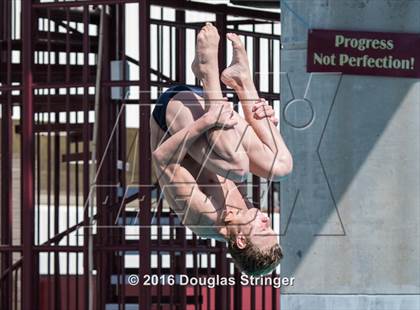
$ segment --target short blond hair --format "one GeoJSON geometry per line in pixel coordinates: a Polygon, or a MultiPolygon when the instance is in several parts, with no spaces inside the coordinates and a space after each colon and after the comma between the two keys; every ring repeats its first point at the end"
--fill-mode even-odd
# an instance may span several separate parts
{"type": "Polygon", "coordinates": [[[238,248],[235,240],[228,240],[228,249],[236,265],[240,270],[248,275],[257,276],[268,274],[272,272],[276,268],[283,256],[282,250],[279,244],[277,243],[269,249],[264,251],[261,250],[256,247],[250,242],[249,238],[247,238],[247,242],[245,248],[242,249],[238,248]]]}

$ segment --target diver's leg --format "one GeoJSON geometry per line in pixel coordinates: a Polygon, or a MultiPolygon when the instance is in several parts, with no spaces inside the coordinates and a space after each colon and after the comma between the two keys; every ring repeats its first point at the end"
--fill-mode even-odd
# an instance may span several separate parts
{"type": "MultiPolygon", "coordinates": [[[[213,109],[219,111],[225,105],[229,105],[229,103],[223,99],[223,95],[221,90],[218,63],[218,54],[219,36],[216,28],[211,23],[207,23],[200,31],[197,36],[196,55],[191,67],[193,72],[202,83],[204,91],[204,105],[206,111],[213,109]]],[[[227,161],[241,161],[244,169],[248,170],[248,159],[245,151],[240,143],[236,143],[241,139],[234,128],[227,129],[214,128],[207,132],[209,143],[213,148],[213,152],[227,161]]]]}
{"type": "Polygon", "coordinates": [[[255,117],[254,113],[255,105],[259,101],[259,96],[251,76],[246,51],[240,39],[236,34],[231,33],[226,36],[232,42],[233,52],[233,57],[231,65],[222,72],[221,79],[226,85],[234,89],[240,99],[244,114],[245,119],[249,124],[259,139],[253,140],[246,147],[250,163],[250,170],[255,174],[272,179],[277,179],[289,173],[292,169],[292,157],[277,128],[268,117],[260,119],[255,117]]]}

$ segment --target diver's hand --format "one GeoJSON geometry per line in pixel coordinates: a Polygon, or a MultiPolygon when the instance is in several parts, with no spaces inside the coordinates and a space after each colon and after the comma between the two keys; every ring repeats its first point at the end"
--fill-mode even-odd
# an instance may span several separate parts
{"type": "Polygon", "coordinates": [[[238,119],[231,106],[229,102],[226,99],[219,103],[212,105],[209,109],[204,115],[207,119],[215,128],[219,128],[228,129],[232,128],[238,123],[238,119]]]}
{"type": "Polygon", "coordinates": [[[260,98],[254,105],[252,108],[252,112],[254,113],[254,118],[259,119],[268,118],[276,127],[278,124],[278,120],[275,116],[275,113],[273,109],[264,98],[260,98]]]}

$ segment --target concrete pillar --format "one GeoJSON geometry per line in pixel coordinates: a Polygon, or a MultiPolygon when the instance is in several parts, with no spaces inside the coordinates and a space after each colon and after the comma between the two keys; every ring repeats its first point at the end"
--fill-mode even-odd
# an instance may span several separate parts
{"type": "Polygon", "coordinates": [[[373,0],[283,0],[282,4],[281,105],[281,127],[282,133],[294,157],[294,170],[291,176],[281,183],[281,205],[282,245],[286,254],[281,266],[282,276],[296,277],[294,286],[282,287],[281,310],[329,310],[377,310],[381,309],[408,310],[420,309],[420,231],[419,227],[420,215],[420,140],[420,79],[330,74],[306,73],[307,32],[309,28],[390,32],[420,33],[420,1],[401,0],[397,1],[373,0]]]}

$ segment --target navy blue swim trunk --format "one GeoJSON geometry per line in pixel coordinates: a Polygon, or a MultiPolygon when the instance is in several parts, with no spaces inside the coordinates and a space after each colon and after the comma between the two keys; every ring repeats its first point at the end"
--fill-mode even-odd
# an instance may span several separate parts
{"type": "Polygon", "coordinates": [[[168,129],[166,122],[166,112],[167,106],[170,100],[178,93],[182,91],[190,91],[202,97],[204,96],[203,88],[201,87],[186,85],[177,85],[167,89],[166,91],[161,94],[157,100],[155,107],[152,113],[153,117],[161,129],[166,132],[168,129]]]}

